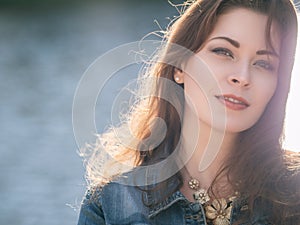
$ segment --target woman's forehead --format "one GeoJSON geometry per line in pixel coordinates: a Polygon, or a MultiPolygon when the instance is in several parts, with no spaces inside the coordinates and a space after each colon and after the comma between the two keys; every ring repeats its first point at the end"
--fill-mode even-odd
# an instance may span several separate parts
{"type": "MultiPolygon", "coordinates": [[[[235,8],[224,13],[219,16],[216,24],[208,38],[208,40],[212,38],[220,36],[223,37],[229,37],[232,39],[237,41],[242,46],[246,45],[250,47],[251,46],[257,48],[267,48],[269,43],[267,43],[266,37],[266,33],[268,18],[267,16],[263,14],[249,9],[241,8],[235,8]]],[[[279,53],[281,36],[280,35],[280,29],[274,21],[271,26],[270,35],[273,47],[279,53]]]]}

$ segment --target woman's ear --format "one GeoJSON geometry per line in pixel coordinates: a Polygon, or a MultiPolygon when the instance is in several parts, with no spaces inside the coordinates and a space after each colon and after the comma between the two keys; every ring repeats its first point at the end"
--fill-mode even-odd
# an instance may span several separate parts
{"type": "Polygon", "coordinates": [[[175,71],[173,77],[175,82],[179,84],[183,84],[184,82],[184,74],[182,70],[177,68],[175,68],[175,71]]]}

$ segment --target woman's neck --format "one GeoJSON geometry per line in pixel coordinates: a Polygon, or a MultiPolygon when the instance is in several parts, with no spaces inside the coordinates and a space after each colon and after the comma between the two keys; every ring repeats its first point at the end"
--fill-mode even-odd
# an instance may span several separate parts
{"type": "MultiPolygon", "coordinates": [[[[181,149],[182,159],[185,160],[185,172],[183,171],[184,184],[187,184],[188,180],[192,178],[197,178],[200,182],[200,186],[205,189],[208,189],[227,158],[230,154],[234,147],[236,142],[237,136],[236,134],[228,133],[214,129],[212,129],[209,125],[202,122],[197,119],[190,112],[185,112],[184,121],[183,120],[181,149]],[[195,124],[198,123],[198,126],[195,124]],[[199,129],[195,128],[198,127],[199,129]]],[[[225,182],[223,178],[221,183],[225,182]]]]}

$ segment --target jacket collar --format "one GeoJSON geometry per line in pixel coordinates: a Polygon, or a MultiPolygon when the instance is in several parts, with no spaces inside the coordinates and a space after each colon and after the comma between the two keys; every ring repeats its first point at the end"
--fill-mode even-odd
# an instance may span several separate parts
{"type": "Polygon", "coordinates": [[[149,214],[149,218],[153,217],[160,213],[160,212],[165,210],[172,206],[175,203],[179,201],[188,201],[183,195],[180,191],[177,191],[159,203],[155,205],[152,205],[148,208],[150,209],[149,214]]]}
{"type": "Polygon", "coordinates": [[[176,177],[172,177],[165,181],[164,186],[163,188],[160,187],[161,183],[150,186],[149,186],[144,190],[143,194],[143,198],[144,202],[149,208],[149,217],[152,217],[156,215],[162,211],[167,209],[175,203],[179,201],[188,201],[185,197],[178,189],[179,185],[180,187],[181,181],[176,177]]]}

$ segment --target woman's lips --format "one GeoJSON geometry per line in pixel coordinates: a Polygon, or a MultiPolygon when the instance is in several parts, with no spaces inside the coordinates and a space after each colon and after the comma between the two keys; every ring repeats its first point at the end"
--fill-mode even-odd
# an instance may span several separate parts
{"type": "Polygon", "coordinates": [[[249,107],[250,105],[244,98],[235,96],[236,95],[229,94],[227,95],[220,95],[215,97],[228,108],[234,110],[243,110],[249,107]]]}

